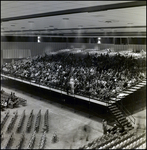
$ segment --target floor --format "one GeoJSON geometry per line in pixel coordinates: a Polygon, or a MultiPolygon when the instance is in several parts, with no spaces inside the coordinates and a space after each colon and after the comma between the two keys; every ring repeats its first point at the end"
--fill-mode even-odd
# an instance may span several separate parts
{"type": "MultiPolygon", "coordinates": [[[[36,137],[35,141],[34,148],[37,149],[39,148],[39,144],[41,137],[42,133],[43,121],[43,117],[47,109],[49,110],[49,131],[46,136],[47,138],[46,142],[45,149],[75,149],[80,147],[85,144],[102,135],[102,119],[98,118],[92,119],[88,117],[88,115],[83,114],[79,112],[74,113],[74,109],[70,109],[63,106],[59,104],[47,102],[48,101],[43,101],[36,97],[35,98],[25,94],[20,91],[15,91],[15,89],[10,89],[5,87],[1,87],[6,93],[15,92],[15,96],[21,97],[27,100],[27,106],[21,106],[18,108],[8,109],[6,109],[10,111],[10,115],[5,125],[2,130],[2,131],[4,135],[4,139],[1,143],[1,147],[4,148],[11,133],[13,132],[14,132],[14,141],[11,148],[15,148],[23,131],[25,132],[25,141],[23,145],[23,148],[27,148],[30,139],[33,132],[36,118],[37,114],[41,108],[41,121],[40,128],[38,133],[36,133],[36,137]],[[15,123],[14,127],[10,133],[7,133],[7,127],[13,115],[13,114],[17,109],[18,111],[18,117],[15,123]],[[24,109],[26,113],[25,122],[22,128],[21,133],[16,133],[16,129],[21,115],[23,111],[24,109]],[[34,115],[32,127],[30,133],[26,133],[26,126],[29,115],[32,109],[33,109],[34,115]],[[52,138],[54,133],[58,134],[57,135],[58,139],[57,143],[52,143],[52,138]],[[84,127],[86,127],[86,131],[85,132],[84,127]]],[[[2,111],[4,112],[1,112],[1,117],[2,119],[5,115],[6,111],[2,111]]]]}
{"type": "MultiPolygon", "coordinates": [[[[9,137],[12,132],[14,133],[14,139],[11,148],[16,148],[17,145],[22,132],[24,131],[25,133],[25,140],[22,148],[25,149],[27,148],[29,141],[33,132],[36,118],[37,114],[41,108],[41,121],[39,131],[40,132],[36,133],[36,137],[34,147],[36,149],[40,148],[39,147],[40,140],[43,133],[42,131],[43,125],[43,117],[47,109],[49,110],[49,131],[46,135],[47,139],[46,138],[46,143],[44,149],[76,149],[103,135],[102,124],[102,120],[101,118],[97,118],[93,116],[92,118],[89,118],[87,114],[78,111],[74,112],[74,109],[70,108],[67,107],[57,103],[52,102],[47,100],[43,100],[39,97],[27,94],[22,91],[21,91],[7,87],[2,86],[1,89],[8,93],[15,92],[15,95],[22,98],[27,100],[27,106],[21,106],[18,108],[10,109],[6,109],[10,111],[10,115],[6,123],[1,132],[3,132],[4,136],[4,140],[2,141],[1,142],[1,148],[5,148],[7,141],[9,137]],[[7,127],[13,115],[13,114],[17,109],[18,111],[18,117],[12,130],[11,133],[7,133],[7,127]],[[23,111],[24,109],[26,113],[25,122],[22,128],[21,133],[17,133],[16,130],[20,117],[23,111]],[[26,126],[29,115],[32,109],[33,109],[34,115],[32,127],[30,133],[26,133],[26,126]],[[54,134],[55,133],[56,133],[58,138],[57,142],[55,143],[52,142],[52,138],[54,134]],[[86,131],[83,129],[86,128],[86,131]]],[[[135,119],[135,127],[139,133],[146,129],[146,109],[145,109],[132,115],[135,119]]],[[[1,120],[5,115],[6,111],[2,111],[4,112],[1,112],[1,120]]]]}

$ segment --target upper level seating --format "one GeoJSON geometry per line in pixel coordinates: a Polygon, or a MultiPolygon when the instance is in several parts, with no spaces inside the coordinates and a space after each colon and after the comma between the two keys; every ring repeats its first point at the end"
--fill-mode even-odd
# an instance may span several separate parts
{"type": "Polygon", "coordinates": [[[37,56],[30,59],[15,61],[14,64],[10,63],[5,63],[2,67],[2,72],[18,78],[36,82],[36,83],[54,88],[63,90],[67,92],[71,88],[69,83],[72,76],[74,83],[74,93],[85,96],[102,101],[106,101],[115,96],[123,90],[135,85],[141,81],[146,77],[146,58],[140,58],[136,59],[131,56],[126,57],[120,54],[116,54],[112,56],[108,54],[100,54],[102,55],[94,54],[91,55],[87,54],[83,55],[73,54],[58,54],[52,55],[37,56]]]}

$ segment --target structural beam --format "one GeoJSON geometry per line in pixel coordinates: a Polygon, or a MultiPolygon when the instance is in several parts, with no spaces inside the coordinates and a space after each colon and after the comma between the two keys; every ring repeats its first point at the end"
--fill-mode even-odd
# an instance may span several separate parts
{"type": "Polygon", "coordinates": [[[34,18],[47,17],[51,16],[66,15],[78,13],[86,13],[86,12],[88,13],[93,12],[104,11],[116,9],[121,9],[133,7],[146,6],[146,1],[135,1],[131,2],[128,2],[112,4],[104,5],[94,6],[81,8],[71,9],[64,10],[58,11],[50,12],[35,14],[20,16],[15,17],[3,18],[2,17],[1,22],[5,22],[9,21],[20,20],[34,18]]]}

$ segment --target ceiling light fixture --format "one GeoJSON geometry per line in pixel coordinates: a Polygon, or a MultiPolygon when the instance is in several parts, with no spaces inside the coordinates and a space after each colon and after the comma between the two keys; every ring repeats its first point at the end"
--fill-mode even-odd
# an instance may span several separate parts
{"type": "Polygon", "coordinates": [[[82,25],[78,25],[79,29],[80,28],[84,27],[82,25]]]}
{"type": "Polygon", "coordinates": [[[92,15],[95,17],[104,17],[104,15],[92,15]]]}
{"type": "Polygon", "coordinates": [[[69,18],[61,18],[64,20],[69,20],[69,18]]]}
{"type": "Polygon", "coordinates": [[[34,21],[28,21],[28,23],[34,23],[34,21]]]}
{"type": "Polygon", "coordinates": [[[106,23],[112,23],[112,21],[108,21],[110,20],[106,21],[104,22],[106,23]]]}

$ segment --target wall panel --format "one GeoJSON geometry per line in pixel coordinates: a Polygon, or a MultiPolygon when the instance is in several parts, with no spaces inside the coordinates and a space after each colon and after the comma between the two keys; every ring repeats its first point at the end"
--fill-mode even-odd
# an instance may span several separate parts
{"type": "Polygon", "coordinates": [[[25,58],[31,56],[31,51],[28,49],[4,49],[2,50],[3,52],[3,59],[11,59],[20,58],[18,59],[22,58],[25,58]]]}
{"type": "MultiPolygon", "coordinates": [[[[132,44],[126,45],[104,44],[99,44],[99,45],[96,43],[74,43],[52,42],[36,43],[38,42],[1,42],[1,50],[13,50],[13,53],[12,51],[8,52],[9,51],[4,52],[4,56],[9,58],[14,57],[19,49],[26,50],[30,50],[31,56],[40,55],[44,53],[44,52],[48,53],[59,50],[73,47],[75,48],[92,49],[102,50],[108,48],[110,48],[115,51],[126,50],[132,49],[133,50],[139,50],[144,49],[146,52],[146,45],[136,45],[132,44]]],[[[22,51],[24,57],[28,55],[28,52],[26,51],[22,51]]]]}
{"type": "MultiPolygon", "coordinates": [[[[66,43],[55,43],[57,42],[49,43],[46,42],[46,43],[29,42],[1,42],[1,49],[3,50],[14,49],[12,50],[23,49],[29,49],[31,52],[31,56],[39,55],[44,53],[45,52],[50,53],[48,52],[56,51],[61,49],[65,49],[66,47],[66,43]]],[[[9,57],[11,57],[11,54],[13,57],[13,53],[9,52],[11,53],[7,54],[7,56],[10,55],[9,57]]],[[[23,53],[25,53],[24,51],[23,53]]]]}

